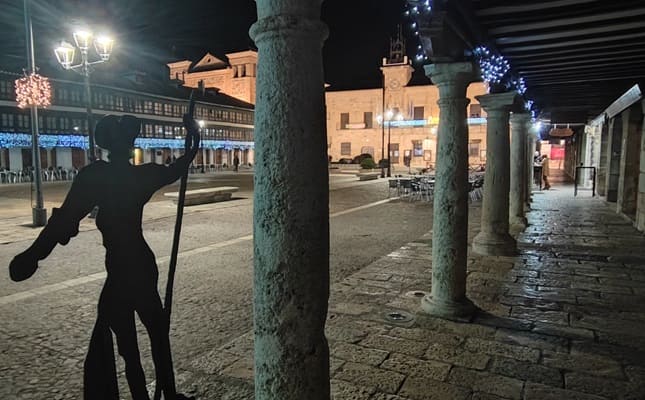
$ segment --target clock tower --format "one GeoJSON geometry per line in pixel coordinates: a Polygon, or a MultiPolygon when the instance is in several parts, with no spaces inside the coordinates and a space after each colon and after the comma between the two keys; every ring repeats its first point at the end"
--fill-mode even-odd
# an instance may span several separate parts
{"type": "Polygon", "coordinates": [[[408,57],[405,54],[405,41],[402,36],[402,30],[399,26],[398,36],[390,40],[390,52],[389,57],[383,58],[383,66],[380,68],[383,74],[384,90],[386,94],[385,106],[390,108],[395,107],[401,108],[403,104],[403,92],[402,88],[407,85],[411,78],[414,70],[410,64],[408,57]]]}

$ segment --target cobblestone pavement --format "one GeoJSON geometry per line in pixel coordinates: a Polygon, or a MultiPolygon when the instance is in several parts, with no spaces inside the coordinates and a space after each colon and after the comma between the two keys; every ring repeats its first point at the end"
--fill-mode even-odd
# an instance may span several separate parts
{"type": "MultiPolygon", "coordinates": [[[[97,298],[104,279],[104,252],[99,234],[90,221],[83,221],[86,228],[67,245],[57,247],[42,264],[34,277],[22,283],[9,282],[6,268],[12,256],[26,248],[38,230],[22,226],[6,228],[18,232],[15,240],[0,245],[0,354],[0,400],[29,399],[81,399],[82,366],[96,312],[97,298]]],[[[252,207],[250,191],[241,191],[236,200],[188,208],[184,218],[171,331],[175,363],[181,388],[190,388],[199,371],[191,366],[194,361],[230,342],[251,329],[252,265],[252,207]]],[[[431,225],[432,208],[429,204],[404,201],[387,201],[387,183],[383,180],[359,182],[354,175],[330,176],[331,278],[338,282],[426,232],[431,225]]],[[[176,207],[168,200],[149,203],[144,220],[144,235],[156,255],[160,270],[160,289],[164,288],[176,207]]],[[[138,325],[141,353],[148,379],[153,378],[146,332],[138,325]]],[[[201,399],[217,398],[217,377],[212,382],[198,386],[206,391],[201,399]]],[[[127,400],[127,391],[121,362],[119,368],[122,397],[127,400]]],[[[252,187],[252,175],[239,177],[247,180],[239,186],[252,187]]],[[[29,215],[30,209],[17,207],[17,217],[29,215]]],[[[0,216],[0,228],[8,221],[0,216]]],[[[0,203],[3,195],[0,188],[0,203]]]]}
{"type": "MultiPolygon", "coordinates": [[[[470,321],[446,321],[419,313],[420,297],[431,287],[431,232],[355,270],[338,260],[356,249],[355,243],[332,246],[333,283],[327,331],[331,350],[332,391],[334,400],[521,399],[527,400],[572,399],[645,399],[645,268],[645,237],[614,212],[614,206],[586,196],[574,198],[568,187],[534,194],[533,210],[527,215],[531,225],[518,238],[520,253],[513,258],[469,256],[468,295],[482,310],[470,321]]],[[[202,399],[253,399],[252,334],[250,322],[251,240],[244,239],[250,223],[247,203],[240,210],[209,208],[187,214],[186,262],[175,295],[184,300],[175,305],[172,333],[179,388],[202,399]],[[210,225],[223,224],[225,234],[215,232],[210,225]]],[[[79,399],[82,364],[95,313],[95,307],[102,280],[87,278],[102,271],[99,254],[81,253],[95,269],[78,269],[75,284],[60,283],[54,271],[71,272],[65,262],[73,252],[71,245],[56,250],[47,269],[40,272],[40,282],[67,287],[49,292],[31,281],[17,289],[0,279],[0,301],[27,288],[32,296],[0,305],[0,399],[79,399]]],[[[377,215],[406,212],[400,218],[411,227],[432,223],[426,206],[401,200],[388,203],[373,214],[357,212],[345,220],[331,219],[332,232],[339,233],[377,215]]],[[[376,198],[383,198],[382,182],[355,187],[349,178],[339,177],[331,194],[333,213],[339,214],[376,198]],[[353,196],[341,196],[341,190],[352,190],[353,196]]],[[[169,225],[169,217],[147,220],[146,235],[159,258],[162,277],[169,246],[159,238],[169,225]]],[[[82,246],[99,246],[100,237],[91,229],[74,240],[82,246]]],[[[473,203],[470,215],[470,240],[478,232],[479,204],[473,203]]],[[[3,244],[0,262],[5,263],[22,243],[3,244]]],[[[142,333],[140,345],[146,371],[150,370],[149,344],[142,333]]],[[[393,237],[381,234],[371,240],[384,247],[393,237]]],[[[127,394],[120,362],[122,394],[127,394]]]]}
{"type": "MultiPolygon", "coordinates": [[[[614,212],[615,207],[596,198],[584,197],[573,198],[571,188],[562,188],[534,194],[533,210],[528,215],[530,226],[518,236],[519,254],[515,257],[484,257],[470,254],[468,272],[468,296],[482,309],[469,321],[451,321],[430,317],[419,312],[419,299],[431,286],[431,232],[332,285],[327,331],[331,350],[332,397],[337,400],[444,400],[453,399],[488,400],[500,399],[557,400],[645,399],[645,281],[645,237],[634,229],[630,222],[614,212]]],[[[194,358],[189,368],[181,373],[182,387],[203,399],[253,399],[252,335],[249,331],[222,346],[194,358]]],[[[478,232],[479,208],[473,204],[470,215],[470,240],[478,232]]]]}

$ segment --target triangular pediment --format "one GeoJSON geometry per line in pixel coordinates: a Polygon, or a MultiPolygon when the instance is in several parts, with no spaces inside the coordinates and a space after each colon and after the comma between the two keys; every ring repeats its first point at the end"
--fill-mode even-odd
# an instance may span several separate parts
{"type": "Polygon", "coordinates": [[[198,69],[202,70],[207,69],[217,69],[222,68],[227,66],[227,63],[218,58],[210,53],[206,53],[201,60],[196,63],[193,67],[193,69],[198,69]]]}

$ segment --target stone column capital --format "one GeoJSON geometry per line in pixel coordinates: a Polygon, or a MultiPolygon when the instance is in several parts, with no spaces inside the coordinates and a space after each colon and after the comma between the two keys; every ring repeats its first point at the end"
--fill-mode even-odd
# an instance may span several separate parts
{"type": "Polygon", "coordinates": [[[474,96],[487,113],[496,112],[510,112],[511,108],[518,100],[520,96],[517,92],[505,92],[503,93],[492,93],[478,96],[474,96]]]}
{"type": "Polygon", "coordinates": [[[466,86],[477,79],[476,70],[473,64],[469,62],[456,62],[454,63],[438,63],[427,65],[424,68],[426,76],[430,78],[434,84],[438,86],[447,85],[462,85],[466,86]]]}
{"type": "Polygon", "coordinates": [[[318,19],[308,19],[298,15],[275,15],[260,19],[250,27],[249,34],[256,44],[274,37],[288,35],[293,37],[304,36],[313,36],[322,43],[328,36],[329,32],[326,24],[318,19]]]}
{"type": "Polygon", "coordinates": [[[257,2],[257,14],[259,20],[268,17],[273,17],[281,15],[296,15],[307,18],[316,19],[320,19],[322,0],[262,0],[257,2]]]}
{"type": "Polygon", "coordinates": [[[527,112],[512,112],[510,118],[510,123],[518,126],[522,125],[523,126],[528,126],[528,125],[531,120],[531,114],[527,112]]]}

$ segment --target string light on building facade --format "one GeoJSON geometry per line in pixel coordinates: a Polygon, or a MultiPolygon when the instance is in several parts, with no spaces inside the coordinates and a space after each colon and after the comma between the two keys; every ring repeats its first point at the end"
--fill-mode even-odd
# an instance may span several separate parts
{"type": "Polygon", "coordinates": [[[19,108],[25,108],[33,106],[40,107],[48,107],[51,103],[51,86],[47,78],[35,73],[32,73],[20,78],[15,81],[16,100],[19,108]]]}
{"type": "MultiPolygon", "coordinates": [[[[408,0],[407,3],[408,9],[404,12],[404,16],[412,20],[410,27],[413,35],[418,38],[419,36],[419,29],[424,23],[427,24],[430,19],[432,11],[432,4],[430,0],[408,0]]],[[[423,47],[420,43],[417,47],[417,52],[414,59],[418,62],[426,61],[428,58],[423,47]]]]}

